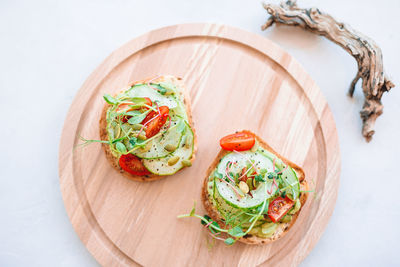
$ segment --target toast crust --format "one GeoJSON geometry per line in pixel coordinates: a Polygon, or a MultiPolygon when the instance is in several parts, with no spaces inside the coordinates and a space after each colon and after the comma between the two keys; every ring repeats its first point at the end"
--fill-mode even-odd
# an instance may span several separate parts
{"type": "MultiPolygon", "coordinates": [[[[174,77],[174,76],[167,75],[165,76],[161,76],[154,78],[150,78],[130,83],[128,87],[124,91],[135,84],[144,83],[149,81],[154,82],[171,82],[175,85],[180,88],[184,98],[183,102],[188,116],[188,121],[191,128],[193,132],[194,137],[193,141],[194,143],[194,147],[191,162],[195,161],[195,155],[197,151],[197,137],[195,132],[191,110],[191,103],[188,91],[186,89],[184,83],[181,78],[174,77]]],[[[125,171],[120,167],[118,162],[119,158],[114,156],[111,151],[109,145],[103,143],[102,146],[105,152],[106,157],[112,166],[119,172],[124,176],[129,179],[142,182],[153,181],[161,179],[170,176],[170,175],[161,176],[153,174],[142,176],[136,176],[129,173],[125,171]]],[[[105,104],[103,108],[99,122],[100,136],[100,140],[108,140],[107,125],[107,111],[110,106],[109,104],[105,104]]],[[[185,167],[178,171],[178,172],[185,168],[185,167]]]]}
{"type": "MultiPolygon", "coordinates": [[[[308,193],[301,192],[299,197],[301,204],[301,208],[297,213],[293,215],[292,220],[288,223],[280,223],[278,228],[272,236],[268,238],[263,238],[253,235],[247,235],[237,240],[243,243],[250,244],[267,244],[272,242],[284,236],[294,224],[298,217],[308,197],[308,193]]],[[[206,211],[209,216],[215,221],[222,226],[225,226],[221,216],[218,211],[212,203],[210,199],[207,188],[208,184],[208,178],[218,165],[220,159],[228,153],[230,152],[222,149],[221,149],[221,150],[208,169],[204,180],[202,194],[202,201],[206,211]]],[[[260,145],[265,149],[274,154],[278,157],[287,165],[294,169],[298,175],[300,184],[300,188],[303,192],[308,190],[308,185],[305,179],[305,174],[303,170],[299,166],[285,158],[278,153],[273,149],[264,141],[261,138],[250,131],[244,130],[244,132],[252,133],[256,138],[260,145]]]]}

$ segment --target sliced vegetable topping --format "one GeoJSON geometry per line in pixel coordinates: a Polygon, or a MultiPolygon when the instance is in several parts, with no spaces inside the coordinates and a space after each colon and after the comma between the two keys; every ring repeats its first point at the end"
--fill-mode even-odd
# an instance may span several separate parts
{"type": "Polygon", "coordinates": [[[173,93],[169,95],[163,94],[159,91],[163,91],[161,86],[156,84],[151,83],[152,87],[158,88],[161,90],[155,90],[147,85],[148,84],[139,84],[135,85],[130,89],[121,95],[121,97],[131,98],[138,97],[147,97],[151,99],[153,103],[156,102],[161,106],[168,106],[170,110],[178,106],[174,93],[173,93]]]}
{"type": "MultiPolygon", "coordinates": [[[[116,112],[122,114],[121,121],[125,123],[126,122],[133,116],[131,115],[124,115],[131,111],[141,109],[147,110],[148,109],[152,106],[152,102],[149,98],[145,97],[146,98],[136,98],[123,102],[119,104],[116,110],[116,112]]],[[[140,123],[140,122],[141,121],[137,122],[140,123]]]]}
{"type": "MultiPolygon", "coordinates": [[[[284,164],[284,162],[275,155],[265,150],[261,150],[260,153],[264,154],[264,155],[273,160],[275,160],[275,166],[282,171],[276,171],[280,173],[281,183],[284,188],[288,189],[287,191],[292,199],[294,200],[298,198],[300,191],[300,185],[299,180],[295,171],[289,166],[284,164]]],[[[272,179],[276,175],[272,173],[273,174],[269,174],[270,179],[272,179]]]]}
{"type": "Polygon", "coordinates": [[[223,157],[217,167],[217,169],[214,173],[214,177],[216,177],[216,188],[220,197],[230,205],[237,208],[246,209],[251,209],[260,205],[273,194],[276,190],[266,193],[266,192],[271,186],[272,181],[263,178],[266,172],[273,170],[272,162],[269,158],[259,153],[253,153],[249,151],[247,152],[234,153],[236,152],[229,153],[223,157]],[[261,175],[257,176],[258,173],[264,173],[261,175]]]}
{"type": "Polygon", "coordinates": [[[116,110],[116,112],[127,112],[132,110],[136,110],[142,108],[143,108],[147,109],[152,106],[152,102],[150,98],[146,97],[142,98],[134,98],[123,102],[119,104],[116,110]]]}
{"type": "Polygon", "coordinates": [[[269,206],[268,213],[269,218],[275,223],[282,219],[285,214],[292,208],[295,202],[286,196],[285,198],[281,197],[278,197],[271,202],[269,206]]]}
{"type": "Polygon", "coordinates": [[[223,149],[230,151],[245,151],[250,149],[254,146],[255,142],[255,137],[252,133],[245,131],[241,132],[240,132],[223,137],[220,141],[220,144],[223,149]]]}
{"type": "Polygon", "coordinates": [[[162,127],[166,122],[169,116],[169,108],[166,106],[160,106],[157,111],[151,111],[141,123],[147,127],[146,131],[146,137],[149,138],[153,136],[159,132],[162,127]]]}
{"type": "Polygon", "coordinates": [[[208,229],[213,238],[224,240],[225,244],[232,245],[240,238],[247,235],[253,235],[263,238],[271,237],[275,233],[281,223],[288,223],[292,220],[292,216],[300,210],[301,204],[299,197],[299,181],[295,171],[274,154],[267,151],[254,141],[255,136],[248,132],[242,132],[222,138],[221,145],[225,150],[230,150],[220,160],[216,168],[209,176],[206,189],[209,200],[221,216],[224,226],[220,226],[207,215],[201,216],[195,214],[194,207],[191,213],[179,216],[179,218],[188,217],[197,217],[208,229]]]}
{"type": "Polygon", "coordinates": [[[121,155],[119,162],[120,167],[125,171],[133,175],[142,176],[146,175],[151,174],[145,167],[142,163],[139,158],[131,154],[127,154],[125,155],[121,155]]]}
{"type": "Polygon", "coordinates": [[[181,127],[181,123],[185,123],[181,120],[174,125],[169,128],[165,133],[158,136],[149,141],[146,145],[131,152],[140,158],[145,159],[151,159],[162,158],[174,152],[178,149],[181,142],[183,136],[183,132],[180,127],[181,127]]]}
{"type": "Polygon", "coordinates": [[[119,159],[119,164],[122,169],[134,175],[147,175],[151,173],[158,175],[170,175],[184,167],[190,167],[194,144],[194,134],[189,124],[183,95],[179,88],[167,79],[163,82],[156,82],[158,77],[143,84],[136,84],[127,90],[115,96],[104,94],[104,99],[109,105],[106,116],[108,140],[92,140],[82,139],[85,144],[96,142],[108,144],[113,155],[119,159]]]}
{"type": "Polygon", "coordinates": [[[194,138],[194,134],[186,121],[182,124],[178,124],[176,130],[181,131],[183,135],[180,143],[178,148],[173,152],[164,157],[156,159],[143,159],[143,163],[149,171],[155,174],[160,175],[171,175],[175,173],[181,169],[185,167],[191,167],[191,159],[193,154],[194,144],[193,142],[194,138]]]}

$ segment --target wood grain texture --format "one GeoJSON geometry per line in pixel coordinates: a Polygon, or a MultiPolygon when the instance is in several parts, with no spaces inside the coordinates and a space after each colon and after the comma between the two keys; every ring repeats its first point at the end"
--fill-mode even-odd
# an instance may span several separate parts
{"type": "Polygon", "coordinates": [[[333,117],[326,102],[316,84],[296,61],[288,54],[269,40],[258,35],[230,27],[211,24],[183,24],[164,28],[150,32],[129,42],[111,54],[88,78],[73,101],[65,122],[59,150],[59,168],[61,189],[69,218],[80,238],[99,263],[105,266],[220,266],[224,265],[243,266],[263,265],[268,266],[294,266],[303,260],[319,239],[332,213],[336,201],[340,172],[340,154],[337,134],[333,117]],[[316,190],[315,196],[310,195],[295,225],[283,238],[271,244],[260,246],[239,244],[229,248],[219,242],[209,251],[206,241],[207,234],[198,221],[191,219],[177,219],[176,215],[188,212],[196,199],[198,206],[198,212],[202,213],[201,200],[202,183],[207,169],[219,151],[218,141],[220,137],[243,128],[253,131],[283,155],[303,168],[309,185],[316,190]],[[94,144],[84,148],[72,149],[79,143],[78,134],[90,138],[98,138],[99,127],[98,122],[104,103],[101,96],[105,93],[115,93],[130,82],[159,74],[169,74],[183,78],[190,95],[194,122],[196,126],[198,141],[198,151],[193,166],[165,179],[148,183],[141,183],[126,179],[109,164],[100,145],[94,144]]]}

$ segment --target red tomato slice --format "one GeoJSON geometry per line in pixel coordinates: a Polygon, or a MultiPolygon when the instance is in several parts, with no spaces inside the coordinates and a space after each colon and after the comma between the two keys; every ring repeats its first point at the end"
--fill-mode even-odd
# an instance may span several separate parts
{"type": "Polygon", "coordinates": [[[130,108],[130,105],[134,105],[134,103],[132,102],[128,102],[130,103],[122,103],[117,107],[116,112],[127,112],[132,110],[134,109],[130,108]]]}
{"type": "MultiPolygon", "coordinates": [[[[145,97],[144,100],[145,98],[145,104],[149,106],[152,106],[152,102],[150,98],[145,97]]],[[[145,107],[143,107],[147,109],[149,108],[145,107]]]]}
{"type": "MultiPolygon", "coordinates": [[[[117,112],[127,112],[140,108],[133,108],[130,106],[135,104],[135,103],[131,101],[120,104],[117,108],[116,111],[117,112]]],[[[152,102],[150,98],[145,97],[144,100],[146,101],[143,103],[149,106],[152,106],[152,102]]],[[[122,122],[124,123],[128,121],[131,116],[123,116],[121,119],[122,122]]],[[[142,107],[142,108],[147,110],[149,108],[145,107],[142,107]]]]}
{"type": "Polygon", "coordinates": [[[269,205],[268,211],[268,215],[274,223],[275,223],[282,219],[283,216],[291,209],[295,202],[286,196],[285,198],[279,197],[272,201],[269,205]]]}
{"type": "Polygon", "coordinates": [[[241,176],[240,181],[246,182],[248,178],[246,173],[246,176],[245,174],[247,170],[247,167],[244,167],[241,172],[240,176],[240,178],[241,176]]]}
{"type": "Polygon", "coordinates": [[[145,167],[142,163],[139,158],[131,154],[125,154],[127,155],[122,155],[119,159],[119,164],[123,170],[133,175],[142,176],[146,175],[151,174],[145,167]]]}
{"type": "Polygon", "coordinates": [[[237,151],[243,151],[251,149],[254,146],[255,142],[255,136],[251,133],[246,131],[242,131],[234,134],[228,135],[224,137],[220,140],[220,146],[224,149],[230,151],[236,150],[237,151]]]}
{"type": "Polygon", "coordinates": [[[142,124],[146,124],[147,122],[146,128],[147,126],[146,133],[146,137],[149,138],[153,136],[158,133],[167,120],[169,115],[169,110],[168,106],[160,106],[159,109],[161,117],[158,113],[159,112],[151,111],[142,122],[142,124]]]}

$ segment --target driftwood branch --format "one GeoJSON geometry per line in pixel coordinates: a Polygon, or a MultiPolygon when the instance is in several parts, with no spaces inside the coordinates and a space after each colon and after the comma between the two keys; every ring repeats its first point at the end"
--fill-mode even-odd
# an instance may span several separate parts
{"type": "Polygon", "coordinates": [[[363,108],[360,113],[363,123],[362,134],[369,143],[374,133],[374,126],[376,119],[383,113],[383,106],[381,102],[381,98],[383,94],[391,89],[394,85],[386,76],[384,71],[382,54],[381,50],[372,39],[353,29],[348,25],[338,22],[328,14],[322,12],[316,8],[305,9],[297,7],[296,2],[289,0],[278,5],[268,4],[264,4],[264,7],[270,15],[266,23],[262,27],[262,31],[276,23],[301,27],[316,34],[324,36],[340,46],[353,56],[356,60],[358,65],[358,71],[355,77],[350,84],[349,94],[352,98],[357,81],[362,78],[362,87],[365,98],[363,108]]]}

